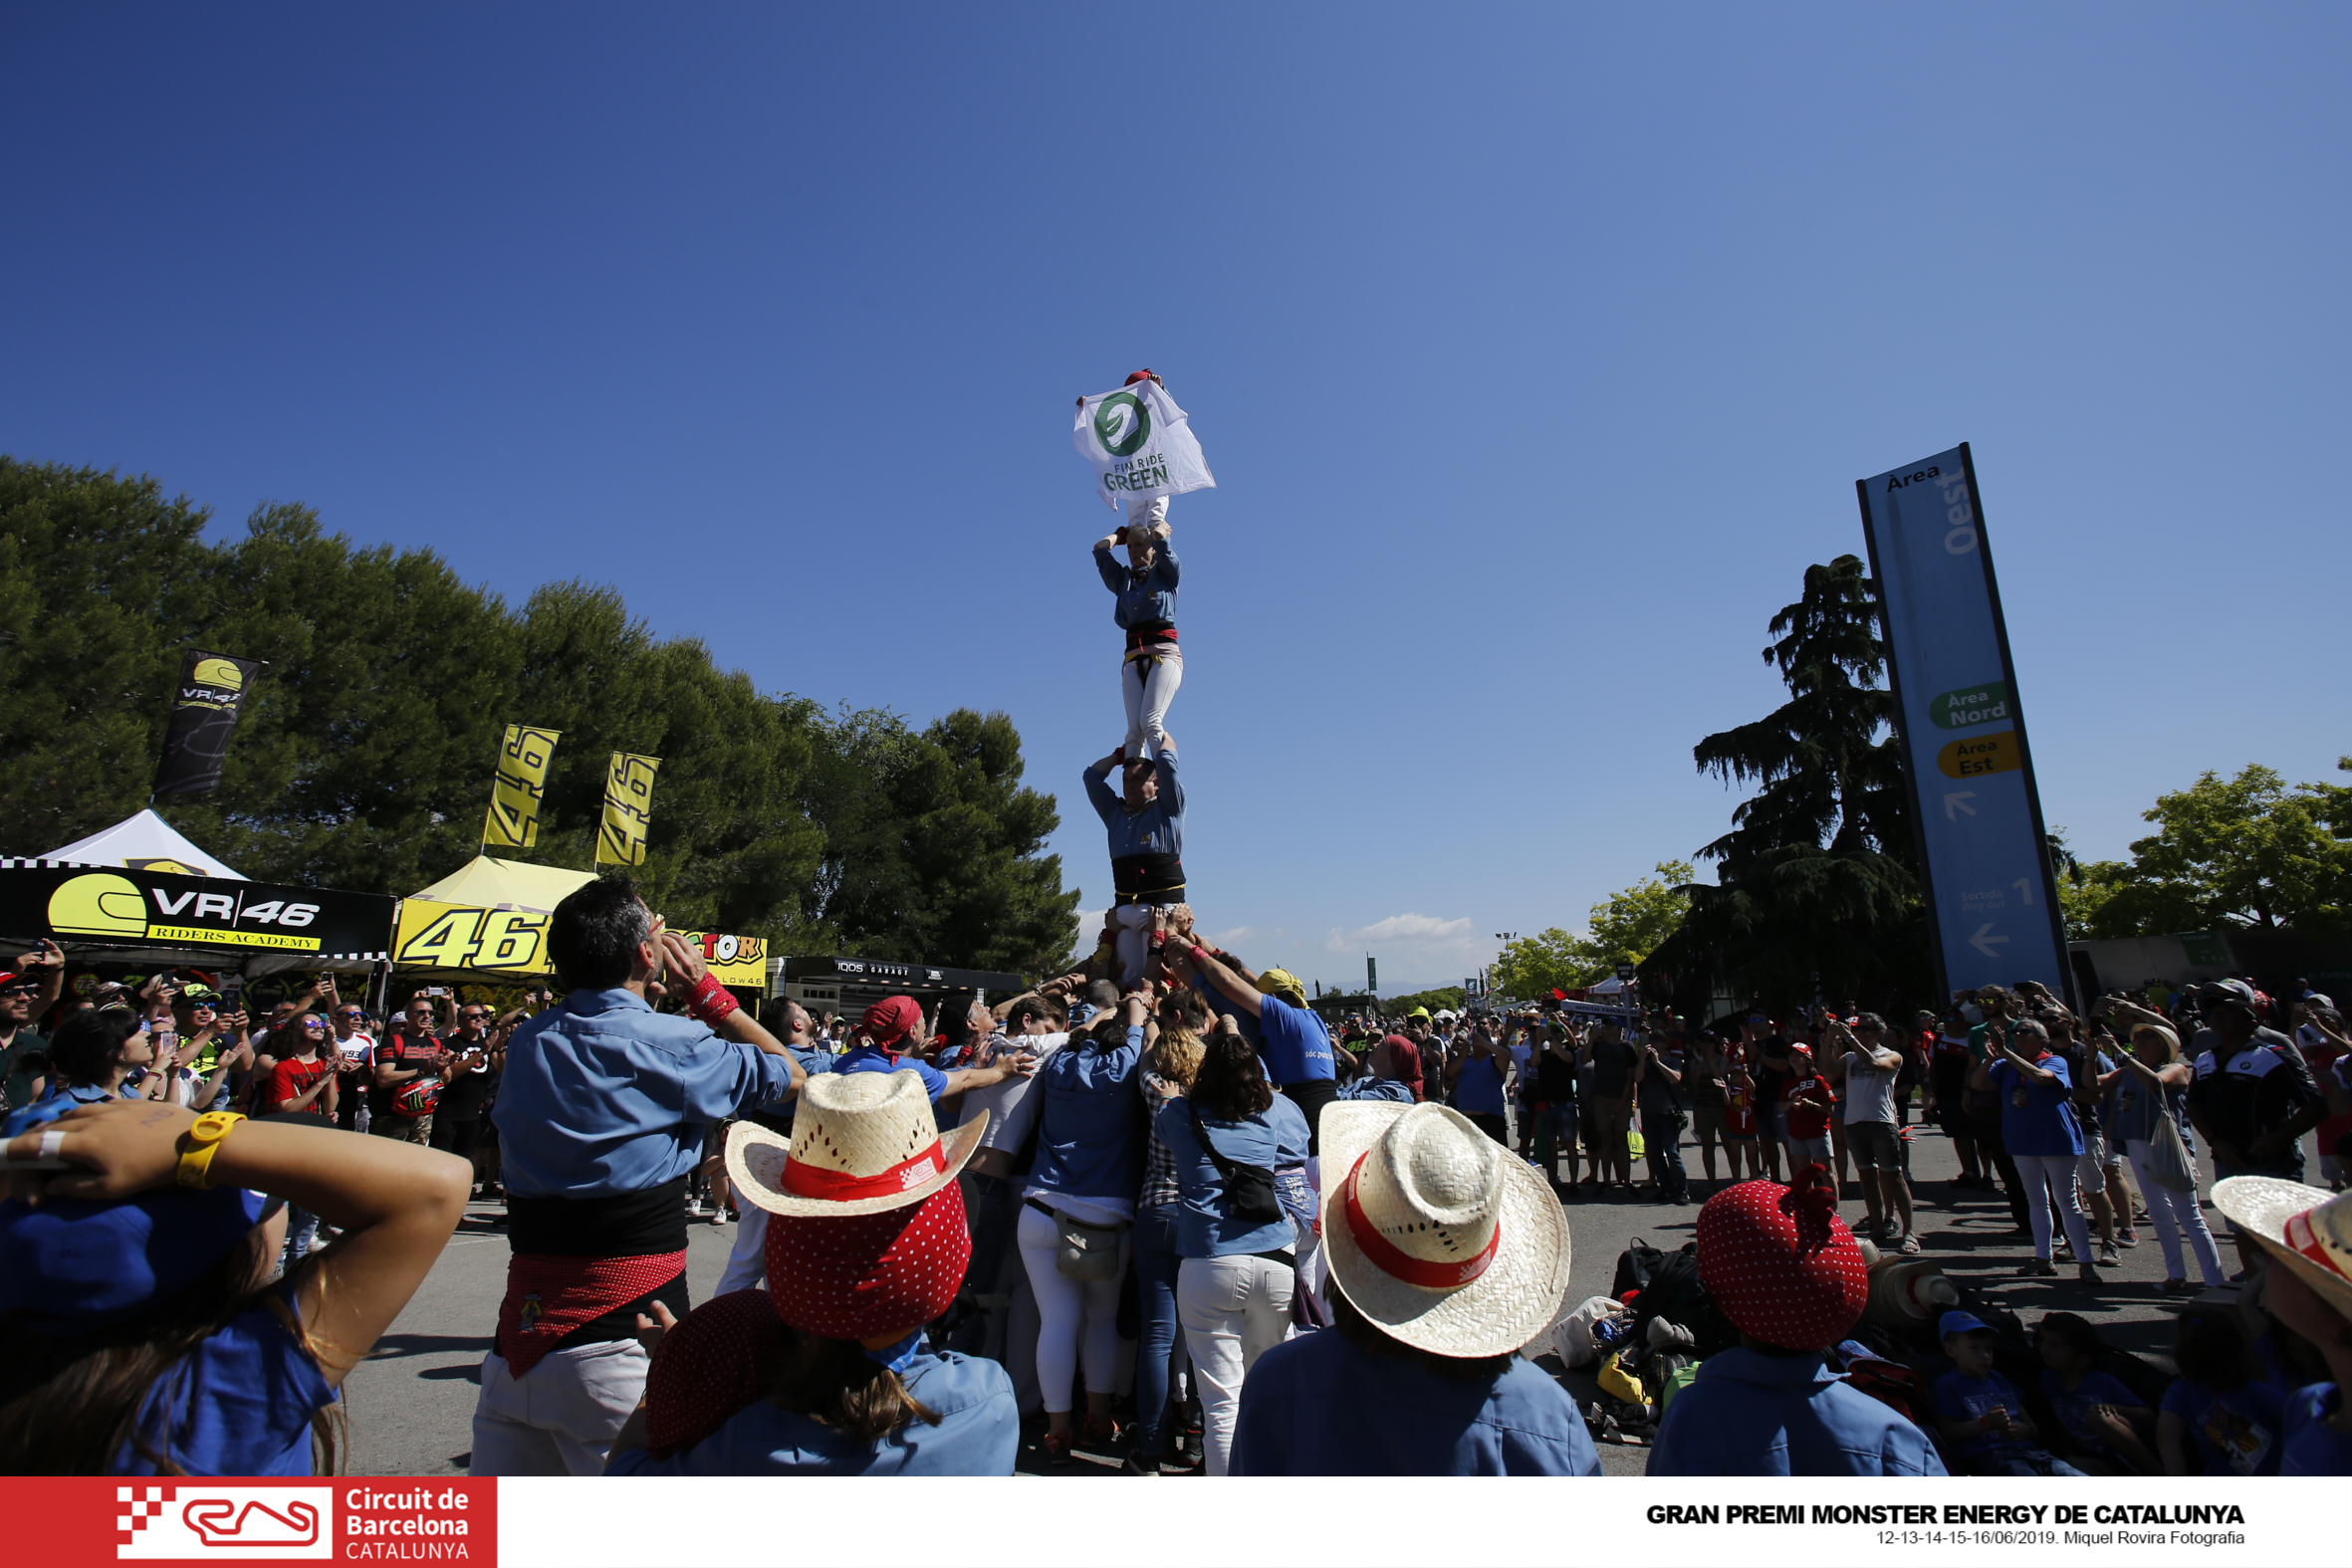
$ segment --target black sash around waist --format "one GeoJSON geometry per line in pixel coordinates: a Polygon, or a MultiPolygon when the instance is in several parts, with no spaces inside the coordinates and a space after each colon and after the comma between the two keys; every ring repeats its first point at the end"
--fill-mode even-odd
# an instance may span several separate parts
{"type": "Polygon", "coordinates": [[[508,1236],[513,1252],[570,1256],[612,1257],[679,1252],[687,1247],[687,1222],[684,1205],[688,1177],[683,1175],[652,1189],[607,1197],[574,1199],[508,1194],[508,1236]]]}
{"type": "Polygon", "coordinates": [[[1150,895],[1183,891],[1186,881],[1179,855],[1165,852],[1143,852],[1113,858],[1114,889],[1121,903],[1137,902],[1150,895]]]}

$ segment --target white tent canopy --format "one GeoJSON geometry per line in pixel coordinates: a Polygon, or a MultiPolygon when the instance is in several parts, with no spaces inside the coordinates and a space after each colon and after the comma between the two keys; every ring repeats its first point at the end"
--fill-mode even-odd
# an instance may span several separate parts
{"type": "Polygon", "coordinates": [[[148,807],[104,830],[38,857],[46,861],[113,866],[199,875],[242,881],[248,879],[194,845],[148,807]]]}

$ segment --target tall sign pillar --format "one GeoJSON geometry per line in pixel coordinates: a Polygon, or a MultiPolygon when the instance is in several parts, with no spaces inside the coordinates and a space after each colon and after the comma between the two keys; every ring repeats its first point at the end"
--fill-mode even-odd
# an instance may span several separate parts
{"type": "Polygon", "coordinates": [[[1959,447],[1857,483],[1873,577],[1878,581],[1901,747],[1941,992],[2031,980],[2066,998],[2070,976],[2042,816],[1969,447],[1959,447]]]}

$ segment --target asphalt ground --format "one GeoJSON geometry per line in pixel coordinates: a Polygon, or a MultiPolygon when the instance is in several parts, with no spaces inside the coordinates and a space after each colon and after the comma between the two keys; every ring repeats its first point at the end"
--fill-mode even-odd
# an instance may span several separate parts
{"type": "MultiPolygon", "coordinates": [[[[367,1360],[347,1379],[348,1468],[353,1474],[431,1476],[466,1472],[479,1365],[495,1325],[508,1254],[500,1203],[475,1203],[433,1270],[367,1360]]],[[[1949,1141],[1931,1129],[1914,1127],[1912,1168],[1916,1222],[1925,1252],[1962,1286],[2031,1325],[2045,1312],[2064,1309],[2088,1318],[2108,1343],[2168,1368],[2173,1319],[2192,1297],[2166,1298],[2159,1292],[2165,1271],[2152,1227],[2140,1223],[2140,1245],[2122,1250],[2120,1265],[2100,1269],[2097,1287],[2078,1283],[2070,1266],[2054,1278],[2027,1278],[2020,1273],[2032,1251],[2029,1239],[2015,1234],[2001,1194],[1952,1187],[1960,1168],[1949,1141]]],[[[1687,1206],[1656,1204],[1622,1190],[1563,1204],[1572,1235],[1571,1303],[1609,1290],[1619,1253],[1634,1236],[1670,1252],[1691,1239],[1699,1203],[1727,1182],[1708,1182],[1697,1147],[1686,1139],[1684,1153],[1695,1200],[1687,1206]]],[[[708,1300],[732,1244],[734,1227],[689,1226],[688,1276],[693,1301],[708,1300]]],[[[1647,1448],[1604,1444],[1599,1450],[1606,1474],[1641,1474],[1647,1448]]],[[[2207,1217],[2230,1269],[2239,1266],[2221,1218],[2208,1204],[2207,1217]]],[[[1587,1375],[1569,1373],[1562,1380],[1582,1406],[1598,1392],[1587,1375]]],[[[1840,1212],[1852,1223],[1866,1212],[1850,1182],[1840,1212]]],[[[1074,1473],[1116,1474],[1116,1470],[1080,1459],[1074,1473]]],[[[2306,1175],[2317,1178],[2315,1149],[2305,1140],[2306,1175]]],[[[1035,1456],[1025,1444],[1021,1468],[1033,1469],[1035,1456]]]]}

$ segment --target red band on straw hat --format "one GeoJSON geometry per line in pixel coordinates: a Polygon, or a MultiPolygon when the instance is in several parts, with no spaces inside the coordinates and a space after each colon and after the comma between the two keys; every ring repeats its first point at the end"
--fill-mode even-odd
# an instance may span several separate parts
{"type": "Polygon", "coordinates": [[[781,1174],[781,1185],[796,1196],[837,1202],[894,1195],[922,1185],[945,1170],[945,1160],[941,1145],[935,1141],[928,1149],[906,1161],[869,1176],[857,1176],[788,1159],[781,1174]]]}
{"type": "Polygon", "coordinates": [[[1453,1289],[1469,1283],[1484,1273],[1498,1253],[1502,1231],[1499,1221],[1483,1252],[1459,1262],[1435,1262],[1414,1257],[1393,1245],[1369,1220],[1360,1206],[1356,1187],[1369,1152],[1364,1153],[1350,1171],[1343,1188],[1345,1213],[1352,1238],[1369,1262],[1391,1277],[1410,1284],[1435,1289],[1453,1289]]]}
{"type": "Polygon", "coordinates": [[[2310,1211],[2287,1218],[2282,1228],[2281,1237],[2285,1244],[2329,1272],[2341,1278],[2350,1278],[2343,1264],[2317,1233],[2311,1222],[2310,1211]]]}

